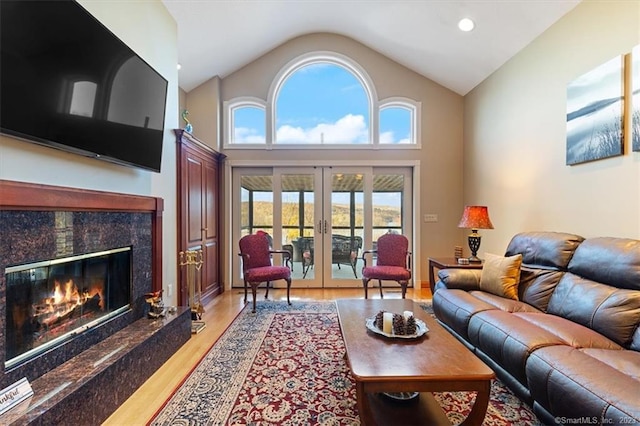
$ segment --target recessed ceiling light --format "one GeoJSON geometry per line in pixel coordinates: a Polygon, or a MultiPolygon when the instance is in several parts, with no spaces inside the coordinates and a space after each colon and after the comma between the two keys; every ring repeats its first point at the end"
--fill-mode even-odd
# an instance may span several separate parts
{"type": "Polygon", "coordinates": [[[180,70],[181,68],[181,64],[178,63],[177,66],[177,70],[180,70]]]}
{"type": "Polygon", "coordinates": [[[458,26],[461,31],[468,32],[473,30],[475,26],[475,25],[474,21],[469,18],[464,18],[459,21],[458,26]]]}

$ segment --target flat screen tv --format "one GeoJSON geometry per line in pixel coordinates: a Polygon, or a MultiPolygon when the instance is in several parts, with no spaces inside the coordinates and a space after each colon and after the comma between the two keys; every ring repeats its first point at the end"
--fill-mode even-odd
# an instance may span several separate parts
{"type": "Polygon", "coordinates": [[[0,0],[0,125],[2,133],[33,142],[112,162],[160,172],[167,89],[167,81],[124,43],[75,1],[0,0]]]}

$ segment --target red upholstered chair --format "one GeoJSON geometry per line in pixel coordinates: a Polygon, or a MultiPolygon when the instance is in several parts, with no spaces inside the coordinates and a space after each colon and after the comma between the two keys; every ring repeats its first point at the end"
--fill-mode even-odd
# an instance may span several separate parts
{"type": "Polygon", "coordinates": [[[253,298],[253,308],[252,312],[255,312],[256,306],[256,295],[258,286],[263,282],[266,282],[266,291],[265,298],[268,298],[269,286],[269,282],[281,279],[287,281],[287,301],[290,305],[291,270],[285,266],[276,266],[272,265],[271,258],[272,254],[280,253],[287,262],[291,254],[285,250],[270,250],[269,241],[264,234],[251,234],[241,238],[239,242],[240,253],[239,254],[242,258],[245,297],[243,302],[247,303],[247,286],[251,286],[253,298]]]}
{"type": "Polygon", "coordinates": [[[363,252],[362,257],[364,264],[362,272],[362,278],[366,300],[368,297],[368,282],[373,279],[377,279],[379,283],[380,297],[383,298],[382,285],[382,280],[389,280],[396,281],[400,284],[402,291],[402,298],[405,298],[407,286],[411,277],[411,254],[408,250],[408,240],[404,235],[387,233],[378,238],[377,243],[377,248],[374,250],[367,250],[363,252]],[[367,266],[366,254],[375,252],[377,259],[375,266],[367,266]]]}

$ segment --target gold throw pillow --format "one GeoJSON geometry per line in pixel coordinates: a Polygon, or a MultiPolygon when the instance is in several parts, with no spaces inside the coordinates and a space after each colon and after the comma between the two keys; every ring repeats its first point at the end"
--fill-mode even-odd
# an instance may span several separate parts
{"type": "Polygon", "coordinates": [[[522,255],[520,254],[508,257],[499,256],[494,254],[486,253],[480,280],[480,289],[493,294],[511,299],[518,300],[518,287],[520,279],[520,269],[522,261],[522,255]]]}

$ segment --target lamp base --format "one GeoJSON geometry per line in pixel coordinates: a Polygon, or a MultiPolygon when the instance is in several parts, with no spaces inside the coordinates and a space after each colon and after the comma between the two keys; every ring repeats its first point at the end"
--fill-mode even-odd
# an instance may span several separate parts
{"type": "Polygon", "coordinates": [[[477,253],[480,246],[481,240],[481,236],[476,232],[478,231],[472,228],[472,233],[468,237],[468,241],[469,247],[471,251],[471,255],[469,258],[469,263],[480,263],[483,261],[477,257],[477,253]]]}

